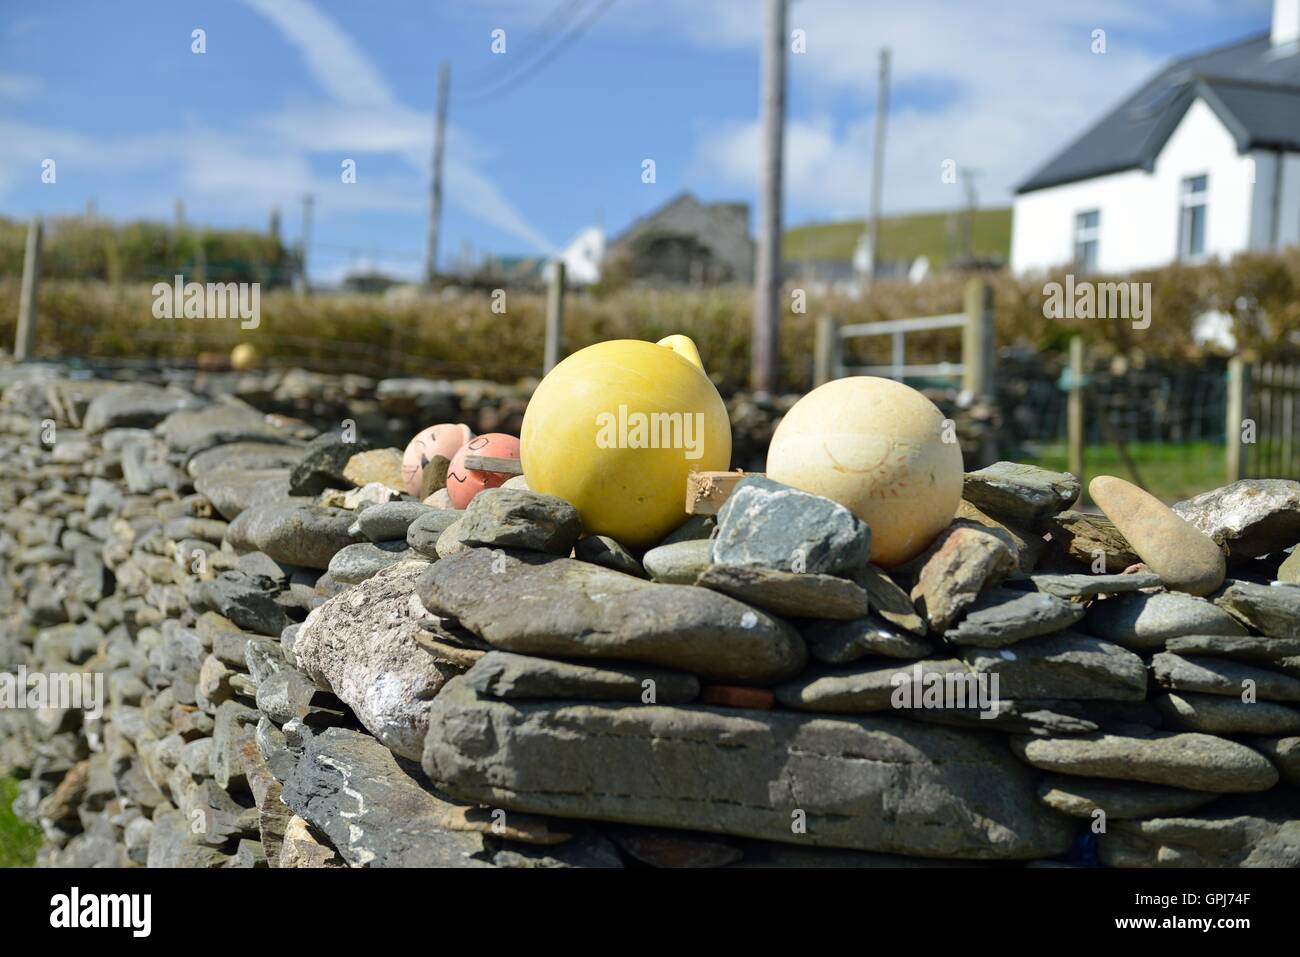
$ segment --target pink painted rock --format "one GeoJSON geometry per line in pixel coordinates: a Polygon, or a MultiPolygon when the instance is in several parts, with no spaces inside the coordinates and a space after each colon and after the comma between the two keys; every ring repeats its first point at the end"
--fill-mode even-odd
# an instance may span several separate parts
{"type": "Polygon", "coordinates": [[[467,425],[455,423],[441,423],[423,429],[410,440],[404,451],[402,465],[402,478],[408,492],[416,496],[420,495],[421,473],[435,455],[440,455],[450,460],[461,447],[473,439],[474,435],[467,425]]]}
{"type": "Polygon", "coordinates": [[[1199,596],[1207,595],[1223,583],[1226,572],[1225,558],[1219,546],[1206,534],[1181,517],[1157,498],[1133,484],[1114,476],[1098,476],[1089,483],[1089,494],[1144,563],[1159,576],[1167,588],[1199,596]]]}
{"type": "Polygon", "coordinates": [[[464,463],[466,455],[519,459],[520,455],[520,442],[517,437],[502,433],[489,433],[473,439],[465,444],[455,453],[448,470],[446,487],[452,503],[457,509],[464,509],[482,489],[499,487],[511,478],[512,474],[467,469],[464,463]]]}

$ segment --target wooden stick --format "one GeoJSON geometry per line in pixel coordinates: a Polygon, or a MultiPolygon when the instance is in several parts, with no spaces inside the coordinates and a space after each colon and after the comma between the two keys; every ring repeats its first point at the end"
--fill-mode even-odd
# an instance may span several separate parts
{"type": "Polygon", "coordinates": [[[470,470],[513,475],[523,475],[523,470],[520,460],[515,458],[493,457],[489,456],[467,455],[464,460],[465,467],[470,470]]]}
{"type": "Polygon", "coordinates": [[[763,473],[736,471],[702,471],[690,473],[687,478],[685,511],[689,514],[702,515],[715,515],[730,496],[736,485],[741,479],[763,473]]]}

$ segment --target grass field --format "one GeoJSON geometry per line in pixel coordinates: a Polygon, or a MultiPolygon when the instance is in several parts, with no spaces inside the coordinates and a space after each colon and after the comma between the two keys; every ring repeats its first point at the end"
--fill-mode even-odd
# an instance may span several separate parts
{"type": "MultiPolygon", "coordinates": [[[[1163,500],[1171,503],[1223,485],[1225,481],[1224,447],[1211,441],[1179,444],[1135,443],[1127,447],[1146,489],[1163,500]]],[[[1113,445],[1088,446],[1085,450],[1085,481],[1099,474],[1107,474],[1133,481],[1132,476],[1113,445]]],[[[1067,451],[1065,443],[1044,446],[1038,456],[1023,461],[1046,468],[1062,471],[1067,470],[1067,451]]]]}
{"type": "MultiPolygon", "coordinates": [[[[952,258],[953,247],[960,239],[963,217],[961,213],[938,212],[899,215],[882,218],[880,234],[880,260],[911,260],[923,255],[929,259],[932,269],[952,258]],[[950,239],[949,219],[956,219],[952,229],[957,231],[950,239]]],[[[829,223],[808,224],[787,230],[784,240],[784,255],[787,260],[850,260],[856,244],[864,229],[862,219],[829,223]]],[[[1012,216],[1009,208],[976,210],[972,240],[975,255],[1005,259],[1009,258],[1012,216]]]]}
{"type": "Polygon", "coordinates": [[[10,806],[17,794],[18,782],[12,778],[0,777],[0,867],[29,867],[34,865],[36,852],[41,842],[40,829],[16,818],[10,806]]]}

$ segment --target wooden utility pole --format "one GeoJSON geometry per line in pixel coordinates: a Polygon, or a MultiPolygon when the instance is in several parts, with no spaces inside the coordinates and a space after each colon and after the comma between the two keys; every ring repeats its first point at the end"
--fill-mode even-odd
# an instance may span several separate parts
{"type": "Polygon", "coordinates": [[[1242,440],[1244,423],[1247,413],[1249,377],[1249,368],[1244,358],[1239,355],[1231,358],[1228,364],[1226,420],[1225,424],[1226,466],[1226,481],[1230,484],[1246,477],[1248,472],[1247,451],[1242,440]]]}
{"type": "Polygon", "coordinates": [[[1080,336],[1074,336],[1069,343],[1069,367],[1067,419],[1068,461],[1067,469],[1086,487],[1085,466],[1085,380],[1086,370],[1084,341],[1080,336]]]}
{"type": "Polygon", "coordinates": [[[879,246],[879,233],[882,201],[885,140],[888,111],[891,51],[887,47],[881,49],[873,151],[867,259],[863,279],[868,285],[874,280],[879,246]]]}
{"type": "Polygon", "coordinates": [[[557,259],[550,264],[550,274],[548,278],[548,290],[546,307],[543,374],[549,373],[560,360],[563,349],[563,308],[566,278],[566,267],[563,261],[557,259]]]}
{"type": "Polygon", "coordinates": [[[435,126],[432,159],[432,171],[428,234],[425,264],[425,283],[432,286],[437,270],[437,257],[442,196],[442,184],[445,144],[445,128],[449,88],[449,64],[444,60],[439,66],[437,84],[435,126]]]}
{"type": "Polygon", "coordinates": [[[43,224],[40,216],[34,216],[30,224],[27,236],[20,293],[19,312],[15,339],[14,356],[16,360],[23,361],[31,357],[35,349],[35,336],[37,320],[37,303],[43,239],[43,224]]]}
{"type": "Polygon", "coordinates": [[[767,0],[765,37],[763,45],[761,98],[763,149],[761,164],[757,255],[751,351],[751,388],[760,396],[770,396],[777,384],[777,358],[779,354],[779,327],[781,314],[783,145],[785,112],[786,0],[767,0]]]}
{"type": "Polygon", "coordinates": [[[310,284],[308,276],[308,257],[313,216],[314,198],[311,194],[303,194],[303,212],[302,231],[300,251],[300,274],[301,290],[304,294],[310,291],[310,284]]]}

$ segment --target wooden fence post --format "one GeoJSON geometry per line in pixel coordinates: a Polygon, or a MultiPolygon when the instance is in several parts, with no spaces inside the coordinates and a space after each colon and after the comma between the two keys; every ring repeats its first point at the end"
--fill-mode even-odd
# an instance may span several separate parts
{"type": "Polygon", "coordinates": [[[1249,371],[1244,358],[1240,355],[1231,357],[1228,364],[1227,393],[1225,432],[1226,462],[1226,480],[1229,484],[1246,477],[1247,461],[1242,432],[1247,406],[1247,394],[1249,371]]]}
{"type": "Polygon", "coordinates": [[[565,289],[565,264],[558,260],[551,263],[551,270],[548,280],[547,306],[545,322],[544,363],[543,375],[549,372],[559,362],[563,347],[563,308],[565,289]]]}
{"type": "MultiPolygon", "coordinates": [[[[993,290],[991,284],[981,279],[973,278],[965,285],[964,310],[968,319],[963,328],[962,352],[963,370],[962,391],[974,407],[982,402],[993,406],[997,400],[994,382],[994,335],[993,290]]],[[[982,429],[983,436],[976,460],[976,467],[981,468],[993,464],[997,457],[997,438],[992,427],[982,429]]]]}
{"type": "Polygon", "coordinates": [[[1086,489],[1085,468],[1085,381],[1086,369],[1084,340],[1075,335],[1070,341],[1069,352],[1069,388],[1067,414],[1068,440],[1068,470],[1086,489]]]}
{"type": "Polygon", "coordinates": [[[990,284],[980,279],[971,279],[966,286],[964,300],[964,310],[968,319],[963,331],[963,390],[971,395],[974,402],[984,398],[992,399],[994,395],[993,380],[993,290],[990,284]]]}
{"type": "Polygon", "coordinates": [[[814,388],[840,376],[840,349],[839,322],[832,316],[823,316],[818,321],[816,328],[813,383],[814,388]]]}
{"type": "Polygon", "coordinates": [[[43,222],[39,216],[35,216],[30,223],[26,243],[14,352],[15,360],[22,361],[29,359],[35,351],[35,339],[37,320],[37,305],[43,241],[43,222]]]}

